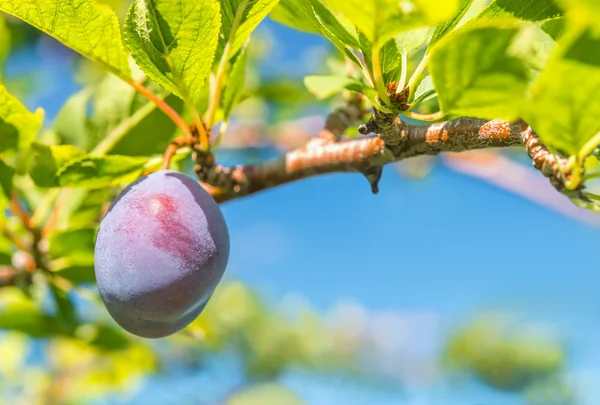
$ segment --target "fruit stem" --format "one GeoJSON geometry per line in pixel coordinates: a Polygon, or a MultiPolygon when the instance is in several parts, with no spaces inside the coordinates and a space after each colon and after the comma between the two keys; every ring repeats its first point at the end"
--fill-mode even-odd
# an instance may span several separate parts
{"type": "Polygon", "coordinates": [[[147,98],[151,101],[173,121],[181,130],[185,135],[191,137],[192,135],[189,127],[187,123],[183,119],[174,109],[158,96],[151,91],[140,83],[133,80],[129,80],[128,82],[137,92],[141,94],[147,98]]]}
{"type": "Polygon", "coordinates": [[[172,141],[166,149],[163,155],[163,160],[161,170],[168,170],[170,166],[172,158],[179,148],[183,146],[191,146],[192,138],[184,136],[181,136],[172,141]]]}

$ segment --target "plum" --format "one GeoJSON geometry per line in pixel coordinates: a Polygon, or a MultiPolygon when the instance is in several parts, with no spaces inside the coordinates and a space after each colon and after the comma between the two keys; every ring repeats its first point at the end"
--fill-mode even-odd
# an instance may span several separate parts
{"type": "Polygon", "coordinates": [[[228,228],[219,207],[212,197],[193,179],[182,173],[170,170],[162,170],[140,178],[123,190],[111,205],[100,224],[95,245],[95,272],[99,291],[104,304],[112,318],[125,330],[135,335],[146,338],[161,338],[175,333],[187,326],[201,313],[223,275],[228,261],[230,245],[228,228]]]}

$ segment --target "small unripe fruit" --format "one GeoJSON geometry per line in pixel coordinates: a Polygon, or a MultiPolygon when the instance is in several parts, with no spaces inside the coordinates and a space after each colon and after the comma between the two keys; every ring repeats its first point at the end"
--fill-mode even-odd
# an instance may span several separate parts
{"type": "Polygon", "coordinates": [[[101,222],[97,236],[95,250],[95,272],[100,295],[109,313],[118,324],[130,333],[147,338],[160,338],[173,334],[187,326],[201,313],[223,275],[227,265],[230,245],[228,229],[219,207],[212,197],[195,181],[180,172],[163,170],[141,178],[124,189],[111,205],[101,222]]]}

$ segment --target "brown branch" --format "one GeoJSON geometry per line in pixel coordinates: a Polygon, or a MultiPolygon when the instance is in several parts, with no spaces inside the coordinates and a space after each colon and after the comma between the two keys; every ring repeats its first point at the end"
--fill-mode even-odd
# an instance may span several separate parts
{"type": "Polygon", "coordinates": [[[395,115],[375,111],[367,123],[359,127],[359,132],[373,135],[345,141],[339,141],[346,129],[354,122],[360,119],[364,112],[355,101],[335,111],[327,118],[325,127],[317,137],[312,139],[302,146],[286,153],[280,157],[260,164],[232,167],[223,167],[215,164],[213,155],[196,155],[196,171],[199,179],[217,202],[223,202],[255,193],[273,187],[320,174],[340,172],[358,172],[366,175],[372,187],[373,192],[377,192],[377,186],[383,166],[408,158],[427,155],[431,156],[446,152],[460,152],[479,149],[524,146],[532,158],[534,166],[550,179],[555,188],[564,192],[564,185],[561,168],[564,162],[550,153],[539,140],[531,128],[523,121],[486,120],[464,117],[444,122],[427,125],[408,125],[395,115]]]}

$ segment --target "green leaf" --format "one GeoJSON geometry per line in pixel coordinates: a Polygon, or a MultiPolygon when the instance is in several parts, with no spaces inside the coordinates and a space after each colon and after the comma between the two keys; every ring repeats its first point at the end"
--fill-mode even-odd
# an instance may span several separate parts
{"type": "Polygon", "coordinates": [[[78,159],[85,156],[85,152],[80,149],[70,145],[65,145],[51,146],[35,143],[32,146],[34,153],[32,165],[30,169],[30,175],[36,185],[40,187],[56,187],[60,185],[56,173],[67,163],[72,160],[78,159]]]}
{"type": "MultiPolygon", "coordinates": [[[[173,140],[177,133],[177,128],[173,121],[161,111],[151,102],[147,102],[130,116],[121,121],[118,126],[111,130],[110,134],[116,135],[120,138],[110,150],[110,154],[133,156],[149,156],[163,153],[169,143],[173,140]]],[[[170,95],[164,99],[174,110],[181,114],[184,109],[184,103],[181,99],[174,95],[170,95]]]]}
{"type": "Polygon", "coordinates": [[[210,72],[217,47],[221,21],[218,2],[214,0],[196,0],[192,1],[176,0],[135,0],[129,9],[124,30],[125,42],[133,57],[139,66],[151,79],[189,103],[196,104],[202,96],[206,78],[210,72]]]}
{"type": "Polygon", "coordinates": [[[336,16],[318,0],[281,0],[276,10],[280,10],[275,15],[271,14],[272,18],[279,22],[304,31],[319,33],[330,40],[337,48],[357,66],[361,66],[360,62],[356,56],[349,47],[358,48],[358,41],[355,33],[351,33],[346,27],[347,23],[342,23],[342,20],[336,16]]]}
{"type": "Polygon", "coordinates": [[[0,10],[19,18],[31,25],[61,42],[91,60],[107,68],[114,73],[126,79],[131,79],[131,74],[127,56],[122,44],[118,19],[109,6],[100,4],[90,0],[0,0],[0,10]]]}
{"type": "Polygon", "coordinates": [[[338,10],[362,32],[372,43],[383,44],[401,32],[423,26],[436,24],[449,18],[454,15],[458,7],[458,0],[415,0],[411,1],[377,0],[370,1],[354,0],[326,0],[325,4],[334,10],[338,10]]]}
{"type": "Polygon", "coordinates": [[[573,24],[576,25],[588,26],[594,29],[598,32],[600,25],[598,22],[600,19],[600,3],[596,0],[556,0],[556,3],[561,6],[562,9],[566,11],[573,24]]]}
{"type": "Polygon", "coordinates": [[[562,16],[564,12],[551,0],[494,0],[479,14],[478,19],[509,18],[517,18],[530,21],[540,21],[562,16]]]}
{"type": "Polygon", "coordinates": [[[552,37],[554,40],[558,40],[562,35],[565,29],[565,18],[555,18],[557,19],[552,19],[542,22],[541,25],[542,30],[552,37]]]}
{"type": "Polygon", "coordinates": [[[274,383],[263,383],[248,387],[232,395],[225,403],[225,405],[303,405],[304,402],[294,393],[281,385],[274,383]]]}
{"type": "Polygon", "coordinates": [[[394,38],[399,51],[402,53],[407,55],[413,51],[418,49],[424,45],[429,41],[432,34],[432,27],[423,27],[416,29],[407,31],[402,33],[398,35],[394,38]]]}
{"type": "Polygon", "coordinates": [[[9,53],[11,46],[11,33],[9,29],[3,16],[0,13],[0,78],[2,77],[2,73],[4,62],[9,53]]]}
{"type": "Polygon", "coordinates": [[[305,17],[305,13],[298,7],[293,4],[298,0],[280,0],[269,15],[270,19],[281,24],[303,32],[318,34],[322,34],[318,25],[311,19],[305,17]]]}
{"type": "Polygon", "coordinates": [[[24,333],[36,338],[41,338],[51,336],[60,333],[60,324],[57,318],[44,313],[38,308],[34,302],[28,299],[18,288],[4,287],[0,299],[0,329],[15,331],[24,333]]]}
{"type": "MultiPolygon", "coordinates": [[[[398,43],[393,39],[389,41],[379,50],[380,54],[380,61],[384,82],[386,84],[398,79],[402,66],[401,62],[402,60],[398,43]]],[[[367,66],[372,66],[372,43],[361,33],[359,33],[360,48],[367,66]]]]}
{"type": "Polygon", "coordinates": [[[306,76],[304,82],[309,91],[317,97],[317,99],[321,100],[332,96],[338,94],[345,89],[363,93],[367,88],[358,80],[350,77],[342,76],[306,76]]]}
{"type": "Polygon", "coordinates": [[[49,254],[53,259],[62,258],[67,258],[70,264],[84,265],[93,264],[94,260],[94,244],[96,228],[80,228],[74,229],[64,230],[53,234],[49,240],[49,254]]]}
{"type": "Polygon", "coordinates": [[[0,153],[8,151],[17,151],[27,150],[35,138],[38,131],[41,126],[43,118],[43,110],[39,109],[34,113],[30,112],[18,99],[8,93],[5,87],[0,84],[0,153]]]}
{"type": "Polygon", "coordinates": [[[223,114],[226,121],[229,118],[230,114],[241,98],[245,82],[246,73],[247,57],[246,49],[244,47],[232,62],[232,66],[227,83],[223,92],[222,103],[223,114]]]}
{"type": "Polygon", "coordinates": [[[56,307],[56,312],[60,325],[65,333],[72,333],[75,329],[78,323],[76,311],[74,305],[69,296],[66,292],[55,285],[54,283],[50,282],[50,288],[56,307]]]}
{"type": "Polygon", "coordinates": [[[93,264],[88,266],[67,265],[67,266],[57,269],[56,273],[63,278],[75,284],[91,284],[96,283],[95,272],[93,264]]]}
{"type": "Polygon", "coordinates": [[[429,75],[422,79],[415,92],[414,99],[411,103],[411,105],[417,105],[433,98],[436,96],[436,91],[433,82],[432,77],[429,75]]]}
{"type": "Polygon", "coordinates": [[[521,102],[524,98],[528,83],[528,71],[524,62],[510,54],[509,50],[519,30],[519,24],[511,19],[503,22],[496,21],[487,23],[470,24],[455,31],[444,38],[433,47],[430,58],[429,70],[439,97],[440,106],[445,114],[454,115],[465,115],[491,119],[500,118],[511,120],[519,115],[521,102]]]}
{"type": "Polygon", "coordinates": [[[0,158],[0,190],[2,191],[6,198],[10,199],[12,189],[12,185],[13,177],[15,173],[15,169],[8,165],[0,158]]]}
{"type": "Polygon", "coordinates": [[[523,113],[523,117],[536,131],[547,146],[572,154],[579,152],[583,145],[600,131],[600,101],[597,96],[600,91],[600,59],[597,55],[597,51],[600,47],[600,39],[587,30],[584,34],[569,43],[563,41],[547,66],[532,86],[531,94],[523,113]]]}
{"type": "Polygon", "coordinates": [[[59,184],[64,187],[70,187],[92,189],[96,189],[131,182],[143,172],[143,168],[148,159],[116,155],[110,155],[108,156],[89,156],[71,161],[57,171],[57,175],[59,180],[59,184]]]}
{"type": "Polygon", "coordinates": [[[235,22],[236,14],[240,13],[239,21],[231,47],[230,55],[235,55],[259,24],[270,12],[277,4],[279,0],[220,0],[221,7],[222,29],[223,35],[225,40],[231,40],[231,31],[235,22]]]}
{"type": "Polygon", "coordinates": [[[86,88],[71,96],[63,105],[55,119],[53,128],[62,143],[70,144],[87,150],[89,144],[88,121],[87,117],[88,104],[92,96],[91,88],[86,88]]]}
{"type": "Polygon", "coordinates": [[[473,2],[473,0],[460,0],[459,5],[454,15],[446,20],[438,24],[433,34],[430,42],[429,47],[431,47],[447,34],[453,30],[460,22],[466,13],[473,2]]]}

